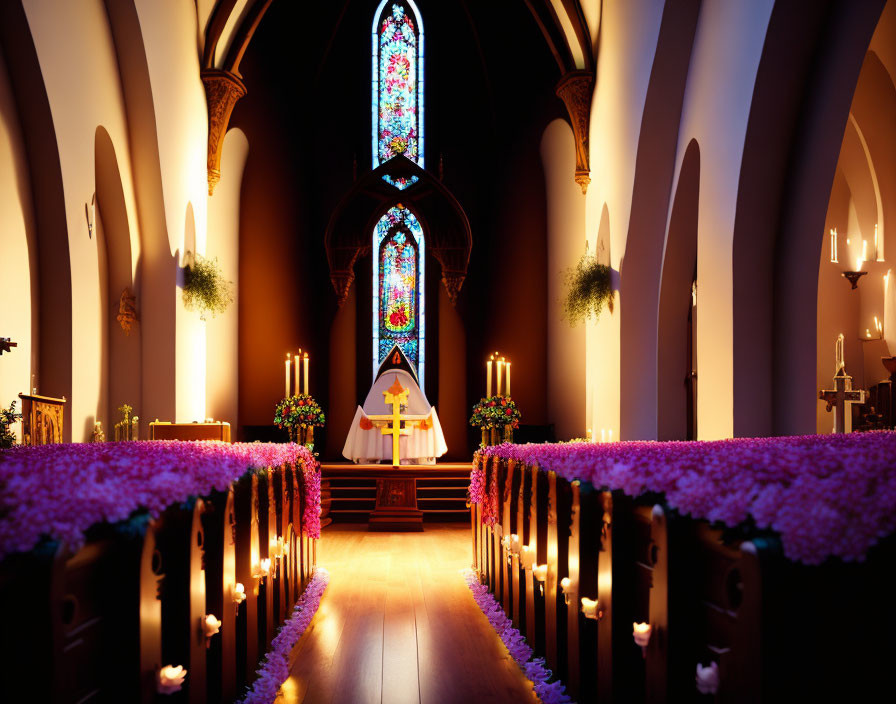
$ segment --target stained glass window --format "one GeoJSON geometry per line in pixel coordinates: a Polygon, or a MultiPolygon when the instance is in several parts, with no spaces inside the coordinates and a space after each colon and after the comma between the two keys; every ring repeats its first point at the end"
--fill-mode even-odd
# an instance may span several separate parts
{"type": "Polygon", "coordinates": [[[374,372],[384,360],[394,345],[399,346],[415,369],[422,389],[424,380],[424,350],[425,328],[424,289],[424,259],[425,245],[422,228],[411,211],[400,205],[392,208],[380,219],[375,228],[373,240],[373,360],[374,372]]]}
{"type": "MultiPolygon", "coordinates": [[[[424,38],[422,22],[414,0],[381,0],[374,16],[372,31],[372,145],[373,169],[397,155],[402,155],[422,166],[424,162],[424,38]]],[[[413,213],[401,205],[390,209],[376,225],[373,236],[373,366],[376,371],[394,345],[398,345],[417,372],[421,389],[424,384],[425,353],[424,264],[425,243],[422,228],[413,213]]],[[[402,191],[417,182],[417,176],[395,178],[385,175],[384,180],[402,191]]]]}
{"type": "MultiPolygon", "coordinates": [[[[413,0],[383,0],[376,11],[372,35],[372,69],[373,169],[400,153],[423,167],[424,140],[423,119],[423,56],[424,36],[419,14],[413,0]]],[[[385,177],[386,181],[402,190],[411,184],[410,179],[385,177]]]]}

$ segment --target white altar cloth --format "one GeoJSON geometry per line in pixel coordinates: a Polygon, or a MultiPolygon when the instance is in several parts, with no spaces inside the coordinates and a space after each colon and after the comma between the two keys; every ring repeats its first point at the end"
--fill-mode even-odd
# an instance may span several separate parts
{"type": "MultiPolygon", "coordinates": [[[[402,387],[409,389],[408,404],[403,414],[426,417],[430,427],[424,430],[418,427],[408,428],[408,435],[401,435],[399,447],[401,462],[407,464],[419,464],[432,463],[448,450],[436,410],[430,405],[412,376],[401,368],[384,372],[372,386],[363,407],[358,406],[343,448],[343,457],[355,462],[378,462],[384,460],[391,462],[393,442],[391,434],[383,434],[380,427],[366,429],[361,427],[362,420],[371,415],[391,415],[392,407],[386,405],[383,394],[394,382],[397,377],[402,387]]],[[[406,425],[417,425],[413,420],[406,425]]]]}

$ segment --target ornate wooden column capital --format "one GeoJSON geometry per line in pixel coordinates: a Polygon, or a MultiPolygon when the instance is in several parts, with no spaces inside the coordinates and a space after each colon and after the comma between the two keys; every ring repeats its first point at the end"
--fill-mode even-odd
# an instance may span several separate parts
{"type": "Polygon", "coordinates": [[[575,181],[581,186],[583,194],[587,192],[587,187],[591,180],[590,174],[589,137],[591,103],[595,77],[593,72],[585,70],[574,70],[565,74],[557,84],[556,93],[563,101],[570,116],[576,144],[576,164],[575,181]]]}
{"type": "Polygon", "coordinates": [[[220,163],[224,137],[226,133],[233,108],[238,100],[246,94],[246,88],[243,82],[234,74],[228,71],[216,69],[202,69],[201,78],[206,90],[208,109],[208,173],[209,195],[211,196],[215,187],[220,179],[220,163]]]}

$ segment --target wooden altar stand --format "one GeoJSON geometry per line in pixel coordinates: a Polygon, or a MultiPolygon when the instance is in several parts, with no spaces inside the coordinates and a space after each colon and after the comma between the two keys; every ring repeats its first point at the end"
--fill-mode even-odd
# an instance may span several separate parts
{"type": "Polygon", "coordinates": [[[422,531],[424,519],[443,521],[456,520],[469,520],[469,509],[466,503],[470,472],[470,463],[441,463],[433,465],[409,465],[333,463],[322,465],[322,480],[329,482],[332,503],[330,513],[334,521],[351,522],[367,522],[371,531],[422,531]]]}

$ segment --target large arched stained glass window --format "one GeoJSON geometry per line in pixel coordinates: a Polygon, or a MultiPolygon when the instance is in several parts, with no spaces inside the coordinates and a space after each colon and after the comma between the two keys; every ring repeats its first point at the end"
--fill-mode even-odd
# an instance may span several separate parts
{"type": "Polygon", "coordinates": [[[373,364],[374,374],[394,345],[398,345],[416,370],[421,389],[424,385],[424,351],[425,329],[424,288],[424,261],[425,245],[422,228],[413,213],[399,205],[390,209],[376,224],[373,242],[373,364]]]}
{"type": "MultiPolygon", "coordinates": [[[[372,32],[372,68],[373,168],[397,155],[403,155],[423,166],[424,145],[423,104],[423,57],[424,35],[419,13],[413,0],[382,0],[375,14],[372,32]]],[[[384,175],[385,181],[402,190],[416,181],[416,177],[394,179],[384,175]]]]}

